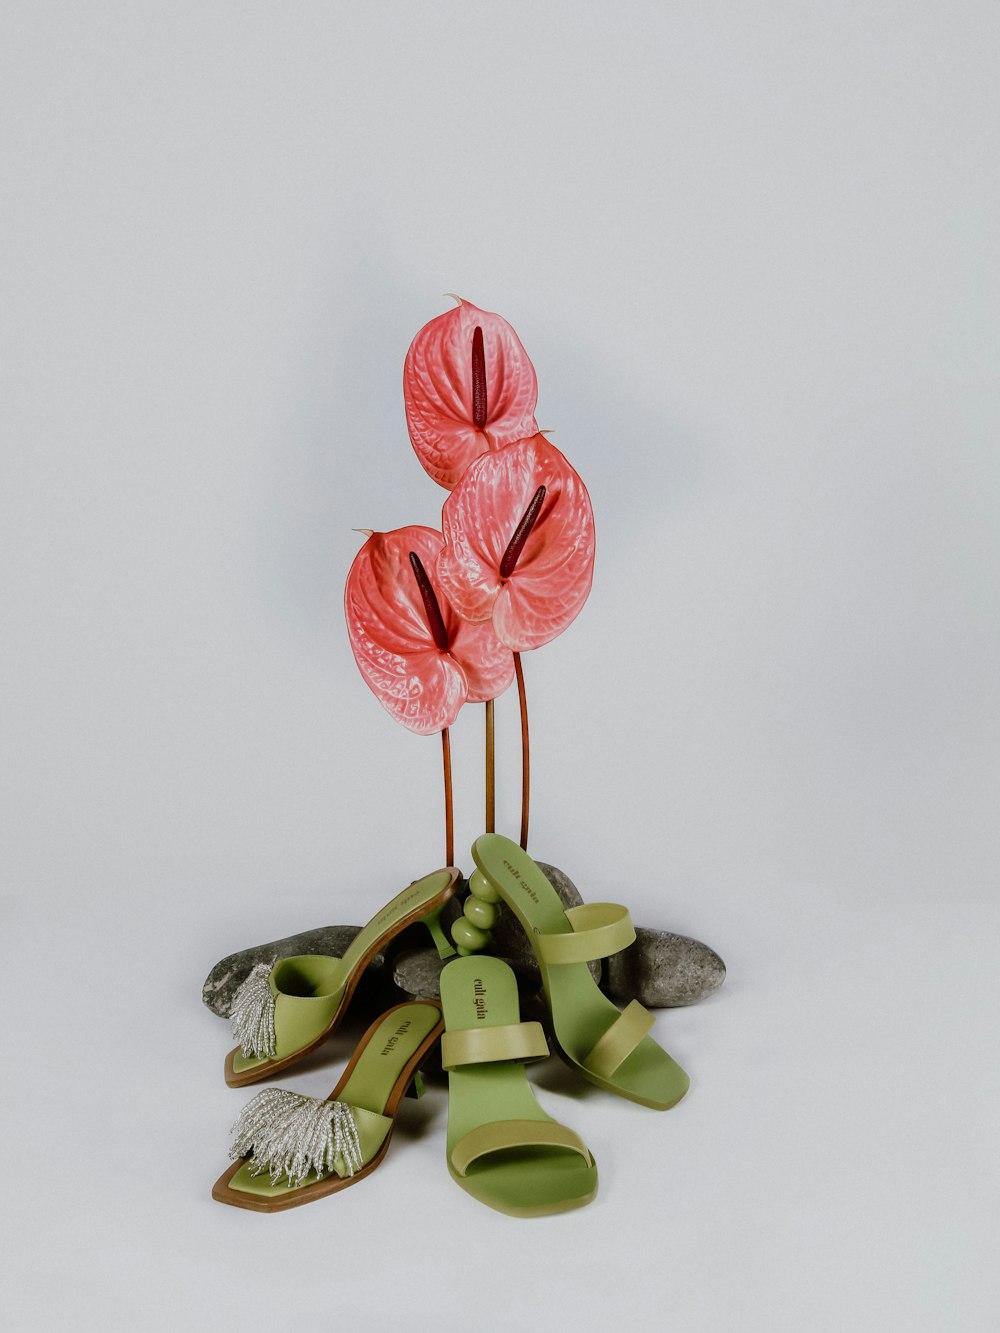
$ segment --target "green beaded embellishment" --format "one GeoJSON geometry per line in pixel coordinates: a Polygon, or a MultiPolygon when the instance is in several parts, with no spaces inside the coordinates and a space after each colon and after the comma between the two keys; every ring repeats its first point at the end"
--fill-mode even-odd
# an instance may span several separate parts
{"type": "Polygon", "coordinates": [[[500,917],[500,896],[482,872],[477,869],[469,880],[469,894],[463,906],[463,916],[452,925],[452,937],[460,955],[466,956],[471,953],[480,952],[489,944],[491,930],[500,917]]]}
{"type": "Polygon", "coordinates": [[[494,905],[470,896],[464,904],[464,915],[473,925],[484,931],[490,931],[497,921],[499,914],[497,909],[494,905]]]}
{"type": "Polygon", "coordinates": [[[452,925],[452,938],[460,952],[479,952],[488,944],[490,937],[488,932],[482,931],[462,916],[452,925]]]}
{"type": "Polygon", "coordinates": [[[500,895],[481,870],[477,869],[470,878],[469,883],[470,894],[484,903],[496,904],[500,903],[500,895]]]}

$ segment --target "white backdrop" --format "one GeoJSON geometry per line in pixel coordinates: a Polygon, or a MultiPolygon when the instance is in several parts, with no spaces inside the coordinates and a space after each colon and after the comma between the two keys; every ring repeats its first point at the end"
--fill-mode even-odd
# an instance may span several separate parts
{"type": "MultiPolygon", "coordinates": [[[[7,4],[2,47],[3,199],[3,926],[7,958],[6,1304],[28,1327],[266,1329],[280,1319],[381,1328],[607,1328],[610,1318],[745,1330],[997,1328],[996,1036],[998,718],[997,9],[985,1],[866,4],[176,3],[7,4]],[[605,1097],[545,1068],[533,1075],[550,1109],[588,1138],[603,1172],[598,1202],[578,1214],[528,1224],[492,1215],[455,1189],[443,1165],[444,1091],[409,1109],[386,1164],[359,1189],[268,1219],[211,1202],[239,1095],[221,1083],[227,1030],[199,1004],[201,979],[222,953],[315,924],[358,921],[443,856],[437,742],[413,738],[384,715],[356,673],[342,621],[341,590],[363,528],[437,522],[443,496],[409,450],[399,385],[407,342],[454,291],[512,320],[540,375],[539,418],[589,484],[598,523],[598,572],[589,605],[563,639],[526,659],[534,741],[532,851],[569,871],[588,898],[626,900],[636,920],[705,938],[729,963],[726,987],[702,1007],[660,1013],[655,1033],[692,1073],[690,1096],[665,1117],[605,1097]]],[[[481,825],[479,709],[455,728],[460,859],[481,825]]],[[[517,832],[516,700],[500,702],[500,828],[517,832]]],[[[325,1094],[349,1046],[332,1044],[328,1062],[286,1082],[325,1094]]]]}

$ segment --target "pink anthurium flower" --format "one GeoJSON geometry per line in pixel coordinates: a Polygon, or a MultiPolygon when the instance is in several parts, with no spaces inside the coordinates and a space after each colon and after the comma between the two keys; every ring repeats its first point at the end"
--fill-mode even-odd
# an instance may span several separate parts
{"type": "Polygon", "coordinates": [[[443,544],[441,534],[424,526],[412,526],[385,533],[372,533],[353,561],[345,591],[345,610],[352,649],[362,675],[385,709],[411,731],[424,735],[440,732],[453,724],[464,702],[484,702],[498,696],[510,685],[515,670],[511,653],[498,639],[489,624],[463,621],[431,581],[443,544]]]}
{"type": "Polygon", "coordinates": [[[595,549],[595,531],[591,503],[584,483],[560,451],[540,433],[487,455],[474,462],[442,508],[444,546],[437,564],[437,581],[458,613],[472,622],[491,621],[498,638],[515,653],[542,646],[563,631],[581,610],[592,584],[595,549]]]}
{"type": "Polygon", "coordinates": [[[428,474],[444,488],[453,490],[473,461],[488,450],[497,449],[536,433],[537,375],[513,328],[502,318],[458,298],[459,306],[427,323],[418,333],[409,347],[404,366],[403,385],[407,424],[413,448],[428,474]]]}

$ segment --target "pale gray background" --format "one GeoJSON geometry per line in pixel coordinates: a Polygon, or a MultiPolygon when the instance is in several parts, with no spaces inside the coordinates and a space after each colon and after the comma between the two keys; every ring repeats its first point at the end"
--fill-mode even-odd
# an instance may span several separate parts
{"type": "MultiPolygon", "coordinates": [[[[32,3],[5,5],[2,49],[4,953],[4,1308],[32,1328],[567,1328],[995,1330],[999,1324],[997,1112],[997,122],[998,15],[994,3],[184,3],[32,3]],[[442,860],[438,747],[393,725],[356,674],[339,607],[359,528],[436,521],[442,497],[407,445],[399,380],[407,342],[450,290],[508,315],[540,374],[539,418],[589,483],[600,529],[596,587],[576,626],[526,663],[535,723],[533,851],[566,867],[591,899],[624,898],[636,919],[704,937],[731,967],[724,991],[700,1008],[659,1014],[655,1033],[693,1073],[690,1097],[664,1117],[577,1085],[549,1065],[533,1073],[549,1109],[585,1134],[603,1171],[599,1201],[579,1214],[530,1223],[494,1216],[456,1189],[443,1166],[444,1093],[408,1107],[389,1159],[370,1180],[334,1199],[275,1218],[224,1209],[209,1200],[240,1094],[222,1086],[227,1028],[199,1004],[202,976],[223,952],[301,927],[366,918],[389,894],[442,860]]],[[[460,850],[480,831],[479,710],[455,728],[460,850]]],[[[499,704],[502,828],[516,830],[516,704],[499,704]]],[[[288,1084],[324,1095],[349,1047],[288,1084]]]]}

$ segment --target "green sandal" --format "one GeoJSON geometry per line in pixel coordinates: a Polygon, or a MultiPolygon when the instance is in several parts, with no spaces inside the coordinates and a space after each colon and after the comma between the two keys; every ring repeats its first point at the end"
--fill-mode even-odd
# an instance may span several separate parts
{"type": "Polygon", "coordinates": [[[378,1018],[363,1036],[338,1085],[325,1101],[277,1088],[264,1088],[244,1109],[233,1128],[234,1142],[229,1156],[238,1159],[213,1186],[212,1197],[218,1201],[257,1211],[278,1211],[312,1201],[355,1183],[374,1170],[386,1153],[400,1101],[409,1088],[418,1097],[424,1088],[418,1069],[444,1030],[440,1005],[430,1000],[398,1004],[378,1018]]]}
{"type": "Polygon", "coordinates": [[[536,864],[514,841],[490,832],[479,837],[471,850],[478,869],[469,885],[473,894],[496,901],[497,894],[511,909],[524,929],[537,958],[551,1015],[558,1053],[584,1077],[598,1086],[653,1109],[664,1110],[679,1102],[690,1085],[688,1075],[648,1034],[654,1017],[634,999],[622,1013],[599,989],[585,963],[622,950],[636,939],[627,908],[605,902],[564,909],[559,896],[536,864]]]}
{"type": "Polygon", "coordinates": [[[282,959],[271,966],[258,963],[235,995],[231,1016],[233,1036],[240,1044],[225,1057],[225,1080],[230,1087],[241,1087],[268,1078],[292,1065],[320,1045],[338,1028],[365,968],[381,947],[411,924],[421,921],[427,926],[442,958],[451,957],[456,951],[445,936],[439,920],[442,907],[453,896],[461,871],[449,867],[422,878],[401,892],[361,929],[342,958],[320,955],[303,955],[282,959]]]}
{"type": "Polygon", "coordinates": [[[538,1216],[566,1211],[588,1204],[597,1191],[597,1168],[583,1140],[547,1115],[537,1103],[522,1066],[525,1060],[544,1058],[549,1052],[540,1024],[520,1022],[517,986],[513,971],[501,960],[489,957],[463,957],[450,962],[441,973],[441,994],[446,1030],[442,1042],[442,1063],[449,1075],[449,1103],[447,1161],[452,1178],[470,1195],[498,1211],[515,1216],[538,1216]]]}

